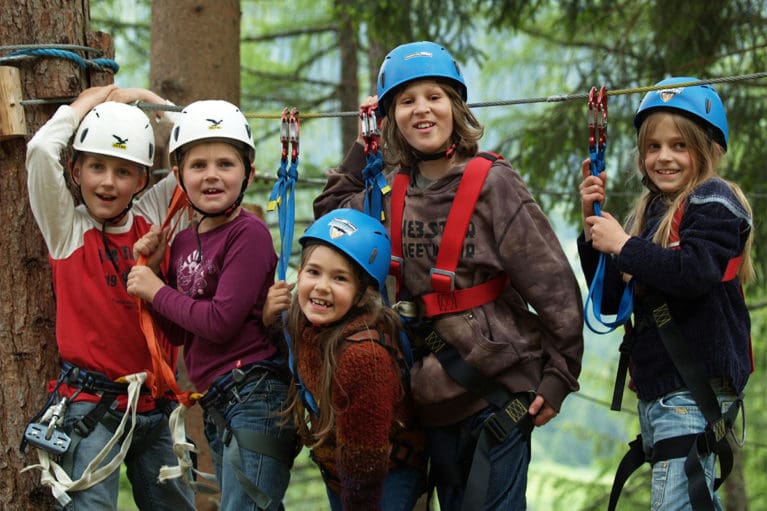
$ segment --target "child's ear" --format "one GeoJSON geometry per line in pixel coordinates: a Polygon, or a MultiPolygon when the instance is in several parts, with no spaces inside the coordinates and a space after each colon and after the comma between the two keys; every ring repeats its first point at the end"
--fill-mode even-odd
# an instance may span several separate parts
{"type": "Polygon", "coordinates": [[[72,180],[75,185],[80,186],[80,181],[79,183],[81,169],[77,161],[69,158],[68,165],[68,170],[72,180]]]}
{"type": "Polygon", "coordinates": [[[250,171],[248,175],[248,182],[247,186],[250,187],[254,179],[256,167],[253,163],[250,168],[250,171]]]}
{"type": "Polygon", "coordinates": [[[136,191],[135,193],[139,193],[147,187],[149,178],[149,171],[150,173],[149,167],[145,170],[140,173],[136,191]]]}

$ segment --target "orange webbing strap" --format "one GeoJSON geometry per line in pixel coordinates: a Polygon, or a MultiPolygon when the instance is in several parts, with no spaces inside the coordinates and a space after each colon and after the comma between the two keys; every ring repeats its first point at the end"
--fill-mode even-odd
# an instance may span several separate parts
{"type": "MultiPolygon", "coordinates": [[[[154,398],[160,398],[168,391],[172,392],[181,403],[188,407],[193,406],[199,395],[189,392],[181,391],[177,384],[174,371],[166,358],[160,343],[162,336],[158,331],[149,311],[141,298],[136,298],[139,312],[140,325],[145,337],[152,360],[152,374],[147,376],[147,385],[150,389],[154,398]]],[[[185,209],[187,205],[186,193],[177,185],[173,194],[166,217],[161,227],[162,230],[170,227],[172,220],[177,214],[185,209]]],[[[140,255],[136,265],[147,265],[147,256],[140,255]]],[[[173,224],[171,232],[176,229],[177,224],[173,224]]]]}

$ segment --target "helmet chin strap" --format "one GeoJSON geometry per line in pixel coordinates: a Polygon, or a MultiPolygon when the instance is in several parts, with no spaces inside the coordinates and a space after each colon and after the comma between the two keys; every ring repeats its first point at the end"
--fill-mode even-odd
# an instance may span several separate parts
{"type": "Polygon", "coordinates": [[[440,151],[433,153],[425,153],[415,150],[412,151],[416,157],[419,161],[432,161],[444,158],[446,159],[450,159],[454,156],[457,143],[453,143],[448,149],[444,151],[440,151]]]}

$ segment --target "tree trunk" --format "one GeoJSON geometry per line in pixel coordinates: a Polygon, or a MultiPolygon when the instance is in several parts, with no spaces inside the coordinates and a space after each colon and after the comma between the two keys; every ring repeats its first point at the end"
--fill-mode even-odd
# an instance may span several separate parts
{"type": "MultiPolygon", "coordinates": [[[[358,24],[354,18],[354,10],[355,0],[335,0],[335,9],[340,16],[338,29],[341,73],[341,78],[338,90],[338,96],[340,100],[341,111],[357,111],[361,100],[358,76],[359,69],[358,58],[359,39],[358,34],[358,24]]],[[[359,120],[355,118],[342,118],[341,131],[342,146],[345,150],[357,137],[359,120]]]]}
{"type": "MultiPolygon", "coordinates": [[[[224,99],[238,106],[240,99],[240,6],[238,0],[167,0],[152,3],[151,30],[150,89],[178,105],[183,106],[200,99],[224,99]]],[[[188,434],[198,447],[198,469],[204,472],[214,473],[208,445],[203,433],[202,411],[200,406],[194,406],[187,414],[186,426],[188,434]]],[[[202,511],[217,510],[216,497],[200,493],[196,497],[197,509],[202,511]]],[[[193,389],[183,362],[183,356],[180,352],[178,384],[184,389],[193,389]]],[[[158,133],[158,152],[167,159],[167,147],[168,133],[158,133]]]]}
{"type": "MultiPolygon", "coordinates": [[[[1,168],[0,177],[0,244],[3,263],[0,267],[0,287],[3,297],[0,313],[0,372],[3,378],[0,388],[0,465],[3,475],[0,485],[0,510],[37,510],[53,508],[50,490],[39,485],[39,471],[19,473],[23,467],[38,462],[31,447],[23,455],[18,449],[26,424],[45,402],[47,381],[56,377],[59,365],[55,336],[55,309],[47,251],[28,204],[25,163],[26,143],[36,130],[49,119],[59,105],[51,104],[25,106],[26,135],[0,141],[1,168]]],[[[87,1],[3,0],[0,9],[0,39],[3,45],[42,44],[74,44],[110,50],[103,56],[112,57],[111,40],[108,36],[89,34],[89,5],[87,1]]],[[[18,67],[23,100],[70,98],[91,85],[112,82],[112,75],[96,72],[91,75],[71,60],[45,57],[13,61],[12,65],[18,67]]],[[[85,59],[97,56],[80,52],[85,59]]]]}
{"type": "Polygon", "coordinates": [[[729,436],[727,439],[733,451],[733,466],[730,474],[723,484],[725,497],[723,502],[724,508],[730,511],[748,511],[748,497],[746,491],[743,457],[743,449],[736,444],[729,436]]]}

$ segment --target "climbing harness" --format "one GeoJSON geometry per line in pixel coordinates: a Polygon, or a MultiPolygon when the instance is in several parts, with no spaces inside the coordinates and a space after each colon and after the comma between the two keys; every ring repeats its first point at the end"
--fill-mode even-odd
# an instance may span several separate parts
{"type": "MultiPolygon", "coordinates": [[[[481,152],[467,164],[447,218],[435,265],[430,271],[431,285],[434,292],[420,296],[426,317],[459,312],[483,305],[498,298],[508,284],[508,276],[502,274],[482,284],[464,289],[455,290],[455,274],[466,234],[474,211],[474,207],[493,162],[503,157],[489,152],[481,152]]],[[[409,174],[400,172],[395,176],[392,188],[391,217],[391,240],[402,240],[402,220],[407,189],[410,181],[409,174]]],[[[403,249],[401,241],[392,242],[392,259],[390,272],[397,280],[398,294],[401,284],[403,257],[403,249]]]]}
{"type": "MultiPolygon", "coordinates": [[[[280,134],[281,146],[281,156],[277,180],[273,187],[267,206],[267,211],[273,211],[277,208],[281,243],[277,271],[278,280],[286,281],[293,240],[295,217],[295,187],[298,176],[299,144],[299,135],[300,124],[297,108],[293,107],[289,110],[286,106],[282,113],[280,134]],[[288,168],[288,152],[290,148],[290,165],[288,168]]],[[[287,311],[282,312],[283,331],[288,357],[288,366],[292,374],[300,397],[308,409],[317,414],[318,409],[312,395],[307,390],[297,371],[292,346],[292,339],[287,330],[287,311]]]]}
{"type": "Polygon", "coordinates": [[[67,492],[85,490],[105,480],[121,466],[131,445],[136,421],[138,401],[146,376],[144,372],[124,376],[117,382],[111,382],[102,375],[84,371],[66,363],[48,402],[59,402],[49,406],[26,427],[22,449],[26,442],[36,447],[39,463],[25,467],[22,471],[41,469],[41,484],[50,487],[54,497],[63,508],[72,501],[67,492]],[[117,396],[126,393],[127,397],[126,409],[111,438],[87,466],[80,477],[73,481],[58,461],[69,450],[74,451],[80,440],[88,435],[109,409],[117,396]],[[98,392],[102,395],[94,409],[75,425],[71,436],[60,430],[66,407],[82,392],[98,392]],[[78,386],[76,393],[69,398],[57,399],[56,389],[63,383],[78,386]],[[120,441],[119,452],[106,463],[107,456],[120,441]],[[130,426],[126,432],[127,421],[130,420],[130,426]]]}
{"type": "MultiPolygon", "coordinates": [[[[300,447],[292,436],[276,436],[244,428],[231,428],[221,410],[237,403],[243,403],[253,398],[263,380],[271,375],[276,375],[283,379],[285,377],[277,366],[272,367],[268,362],[259,362],[235,369],[215,381],[200,400],[200,404],[214,423],[224,445],[224,455],[229,462],[242,489],[260,509],[268,509],[272,503],[271,498],[253,483],[244,472],[239,449],[244,449],[272,457],[291,465],[300,447]],[[256,382],[255,387],[249,394],[242,395],[241,391],[252,382],[256,382]]],[[[221,464],[225,460],[212,450],[211,455],[217,463],[221,464]]]]}
{"type": "MultiPolygon", "coordinates": [[[[485,376],[465,361],[454,347],[447,342],[433,325],[431,318],[443,314],[461,312],[497,300],[509,283],[508,275],[502,274],[482,284],[464,289],[455,289],[455,275],[465,238],[479,195],[493,163],[502,157],[494,153],[481,152],[467,164],[447,218],[435,264],[430,273],[432,292],[419,296],[424,318],[418,317],[418,304],[400,297],[402,272],[403,250],[401,241],[392,244],[392,259],[391,272],[397,279],[398,296],[401,300],[394,305],[411,337],[422,341],[415,350],[415,358],[419,359],[432,352],[449,376],[475,395],[484,399],[497,409],[473,434],[477,439],[468,474],[459,475],[434,467],[437,478],[446,483],[466,486],[461,510],[475,509],[484,501],[491,469],[489,450],[504,441],[518,429],[528,439],[533,426],[528,410],[535,396],[533,392],[512,393],[503,385],[485,376]]],[[[391,236],[393,240],[402,240],[402,224],[406,193],[411,177],[405,173],[397,173],[392,188],[391,219],[391,236]]]]}
{"type": "Polygon", "coordinates": [[[365,142],[364,149],[366,160],[366,165],[362,171],[365,189],[364,206],[365,213],[383,222],[385,218],[383,207],[383,196],[389,192],[390,188],[383,173],[383,160],[380,141],[380,123],[377,119],[376,112],[378,104],[368,106],[361,106],[360,111],[361,136],[365,142]]]}
{"type": "MultiPolygon", "coordinates": [[[[597,268],[589,290],[584,308],[584,319],[589,329],[598,334],[608,334],[629,320],[633,307],[633,280],[626,284],[615,319],[611,321],[604,319],[601,312],[607,254],[600,253],[597,268]],[[600,328],[592,323],[589,312],[590,307],[593,314],[594,320],[607,329],[600,328]]],[[[592,175],[599,176],[605,169],[604,155],[606,146],[607,124],[608,113],[607,104],[607,93],[604,86],[599,89],[598,96],[596,87],[592,88],[589,95],[589,142],[590,170],[592,175]]],[[[601,204],[594,202],[594,209],[597,216],[601,216],[601,204]]]]}
{"type": "MultiPolygon", "coordinates": [[[[745,411],[742,394],[723,413],[701,360],[689,347],[681,331],[671,315],[668,305],[658,292],[649,292],[642,295],[642,300],[651,310],[654,325],[674,365],[703,415],[707,423],[703,432],[668,438],[657,442],[651,447],[649,452],[645,452],[641,435],[628,444],[629,450],[621,461],[615,475],[608,506],[609,511],[615,510],[622,489],[629,476],[645,462],[651,463],[677,458],[685,458],[684,468],[688,479],[688,493],[692,507],[697,511],[713,511],[714,507],[707,484],[701,461],[707,455],[716,454],[720,464],[720,476],[714,480],[715,491],[730,474],[733,464],[732,450],[725,436],[730,433],[738,445],[744,445],[746,432],[745,411]],[[733,428],[738,414],[741,409],[742,434],[739,440],[735,437],[733,428]]],[[[629,330],[621,346],[621,355],[614,390],[612,409],[619,410],[630,351],[633,346],[633,332],[629,330]]],[[[681,250],[679,230],[685,206],[683,201],[674,213],[667,246],[673,250],[681,250]]],[[[728,282],[735,279],[742,259],[742,255],[730,259],[720,282],[728,282]]],[[[637,331],[651,326],[650,325],[637,325],[637,331]]]]}

